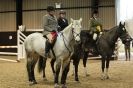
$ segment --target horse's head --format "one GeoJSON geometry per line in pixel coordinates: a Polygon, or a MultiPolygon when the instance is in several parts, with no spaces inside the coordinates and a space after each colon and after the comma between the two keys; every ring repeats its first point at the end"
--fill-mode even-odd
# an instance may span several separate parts
{"type": "Polygon", "coordinates": [[[125,27],[125,21],[124,23],[120,22],[119,25],[119,29],[118,33],[119,31],[119,36],[122,41],[122,43],[125,43],[126,40],[128,36],[129,36],[125,27]]]}
{"type": "Polygon", "coordinates": [[[78,20],[74,20],[71,18],[72,27],[72,31],[75,41],[80,42],[80,34],[82,26],[81,27],[82,18],[81,18],[78,20]]]}

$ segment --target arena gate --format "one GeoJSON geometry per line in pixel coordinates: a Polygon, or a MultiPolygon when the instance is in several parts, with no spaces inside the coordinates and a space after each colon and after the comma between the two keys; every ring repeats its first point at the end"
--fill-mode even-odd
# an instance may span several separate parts
{"type": "Polygon", "coordinates": [[[0,55],[16,55],[17,56],[17,60],[13,60],[9,59],[0,58],[0,60],[2,60],[14,62],[20,61],[20,59],[25,58],[25,52],[24,45],[24,41],[26,37],[26,36],[20,29],[18,30],[16,31],[18,32],[0,32],[0,37],[1,35],[0,39],[1,38],[0,40],[3,40],[1,41],[0,42],[0,55]]]}

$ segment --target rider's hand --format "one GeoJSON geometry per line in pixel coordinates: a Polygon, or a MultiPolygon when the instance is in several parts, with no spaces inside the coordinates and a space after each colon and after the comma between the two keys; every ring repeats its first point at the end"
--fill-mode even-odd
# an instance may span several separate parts
{"type": "Polygon", "coordinates": [[[52,30],[52,32],[57,32],[54,30],[52,30]]]}

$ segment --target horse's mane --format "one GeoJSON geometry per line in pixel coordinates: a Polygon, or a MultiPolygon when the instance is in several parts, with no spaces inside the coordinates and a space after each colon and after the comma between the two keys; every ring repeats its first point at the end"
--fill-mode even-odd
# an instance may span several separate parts
{"type": "Polygon", "coordinates": [[[112,32],[119,27],[117,26],[114,27],[110,29],[109,28],[109,32],[108,30],[107,33],[111,33],[112,32]]]}

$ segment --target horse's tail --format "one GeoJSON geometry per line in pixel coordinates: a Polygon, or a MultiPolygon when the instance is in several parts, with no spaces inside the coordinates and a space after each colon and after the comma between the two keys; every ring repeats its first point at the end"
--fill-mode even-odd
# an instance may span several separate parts
{"type": "Polygon", "coordinates": [[[41,56],[39,56],[38,67],[38,71],[39,73],[42,72],[45,67],[45,61],[43,57],[41,56]]]}

